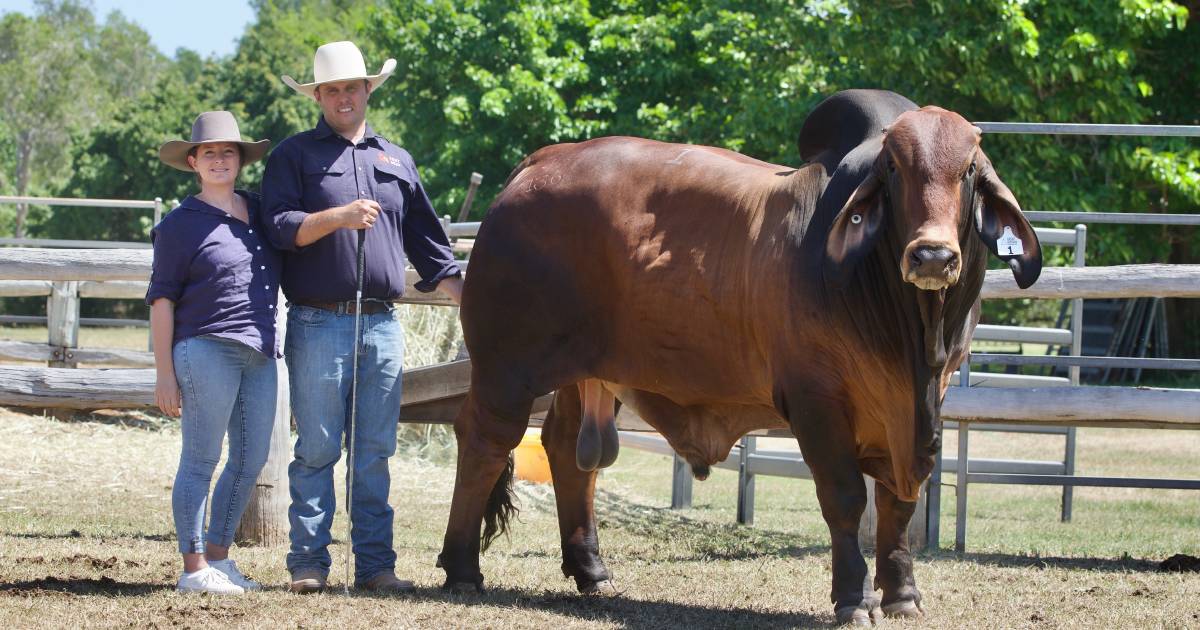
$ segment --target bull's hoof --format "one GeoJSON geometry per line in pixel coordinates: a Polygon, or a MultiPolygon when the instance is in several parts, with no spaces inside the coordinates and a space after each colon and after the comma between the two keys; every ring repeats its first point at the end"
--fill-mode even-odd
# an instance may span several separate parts
{"type": "Polygon", "coordinates": [[[448,582],[443,586],[443,590],[452,594],[482,594],[484,590],[483,586],[474,582],[448,582]]]}
{"type": "Polygon", "coordinates": [[[605,597],[614,597],[620,594],[611,580],[606,579],[579,586],[579,592],[583,595],[605,597]]]}
{"type": "Polygon", "coordinates": [[[835,610],[837,624],[842,626],[849,625],[857,627],[869,627],[873,624],[871,612],[859,606],[847,606],[835,610]]]}
{"type": "Polygon", "coordinates": [[[918,603],[911,600],[903,600],[884,605],[882,609],[884,615],[895,618],[916,619],[922,618],[924,614],[918,603]]]}

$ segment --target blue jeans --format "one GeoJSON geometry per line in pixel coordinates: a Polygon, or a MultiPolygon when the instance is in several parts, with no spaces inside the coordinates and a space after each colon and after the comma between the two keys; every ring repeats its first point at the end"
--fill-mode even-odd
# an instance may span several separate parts
{"type": "Polygon", "coordinates": [[[210,336],[201,336],[183,340],[173,346],[174,368],[182,399],[182,451],[172,493],[172,507],[180,553],[203,553],[206,542],[225,547],[232,545],[235,530],[249,499],[259,473],[267,460],[276,407],[277,377],[275,360],[239,342],[210,336]],[[229,439],[229,456],[213,492],[208,534],[204,536],[203,530],[211,480],[221,455],[222,443],[227,432],[229,439]]]}
{"type": "MultiPolygon", "coordinates": [[[[294,304],[289,308],[285,355],[290,374],[291,401],[298,435],[289,472],[291,502],[289,512],[291,549],[287,557],[287,570],[313,569],[327,575],[332,562],[327,547],[332,541],[330,529],[336,510],[333,469],[339,459],[350,414],[354,316],[294,304]]],[[[351,524],[356,582],[366,581],[377,575],[394,570],[396,557],[392,547],[393,511],[388,501],[390,486],[388,458],[395,454],[401,398],[403,330],[391,311],[363,316],[360,345],[351,524]]]]}

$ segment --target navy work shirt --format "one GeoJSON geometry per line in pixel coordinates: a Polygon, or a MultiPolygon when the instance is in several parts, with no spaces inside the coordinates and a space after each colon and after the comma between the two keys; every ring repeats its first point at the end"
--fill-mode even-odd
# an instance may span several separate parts
{"type": "Polygon", "coordinates": [[[273,358],[280,357],[275,325],[280,273],[280,254],[271,246],[262,228],[259,195],[238,189],[237,193],[245,198],[250,220],[248,224],[192,196],[187,197],[151,231],[154,252],[151,278],[145,301],[151,305],[157,298],[167,298],[175,303],[173,344],[198,335],[211,335],[240,342],[273,358]]]}
{"type": "Polygon", "coordinates": [[[383,208],[376,223],[366,231],[363,298],[391,300],[402,296],[405,286],[405,253],[423,280],[415,285],[420,292],[432,292],[443,278],[461,273],[441,225],[422,186],[411,156],[366,126],[364,138],[356,145],[334,131],[322,117],[314,129],[296,134],[278,145],[269,157],[263,181],[265,227],[274,245],[284,252],[282,286],[288,300],[330,302],[354,300],[357,283],[356,272],[357,230],[340,229],[304,247],[296,246],[296,236],[306,215],[364,199],[375,200],[383,208]]]}

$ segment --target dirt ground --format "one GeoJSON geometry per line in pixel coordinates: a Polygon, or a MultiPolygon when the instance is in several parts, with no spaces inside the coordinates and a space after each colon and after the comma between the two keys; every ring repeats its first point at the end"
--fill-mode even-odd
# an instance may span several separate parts
{"type": "MultiPolygon", "coordinates": [[[[233,556],[248,574],[269,586],[266,591],[241,597],[187,596],[172,591],[180,568],[168,501],[180,442],[177,426],[143,414],[115,414],[71,422],[0,410],[4,439],[0,444],[0,627],[240,627],[703,628],[818,627],[831,625],[829,542],[808,482],[762,478],[756,527],[737,527],[732,518],[735,478],[719,473],[697,488],[693,510],[669,511],[669,459],[628,449],[600,481],[597,501],[603,553],[622,594],[614,598],[581,597],[561,574],[552,489],[520,483],[521,517],[513,532],[482,559],[489,590],[484,595],[457,595],[441,592],[442,571],[433,567],[446,521],[453,480],[453,461],[444,453],[424,457],[398,456],[392,463],[398,574],[418,582],[418,594],[406,598],[342,594],[343,516],[335,522],[333,590],[318,596],[296,596],[285,591],[284,546],[235,548],[233,556]]],[[[917,559],[916,572],[928,615],[919,624],[888,620],[887,627],[964,628],[1200,628],[1200,573],[1161,573],[1159,564],[1174,552],[1200,556],[1200,495],[1178,491],[1111,497],[1092,490],[1077,497],[1076,524],[1057,523],[1055,490],[1010,488],[977,490],[973,485],[970,553],[926,552],[917,559]],[[1024,503],[1029,512],[1003,506],[1024,503]]],[[[1194,452],[1194,436],[1164,440],[1168,459],[1194,452]]],[[[1121,440],[1097,436],[1095,443],[1128,448],[1121,440]]]]}

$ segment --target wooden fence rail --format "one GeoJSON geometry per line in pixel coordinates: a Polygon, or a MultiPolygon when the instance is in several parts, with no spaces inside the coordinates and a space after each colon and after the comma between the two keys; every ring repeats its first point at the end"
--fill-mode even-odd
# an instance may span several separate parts
{"type": "MultiPolygon", "coordinates": [[[[949,388],[942,412],[943,419],[965,422],[998,420],[1013,424],[1056,424],[1082,426],[1149,428],[1200,429],[1200,390],[1135,387],[1101,387],[1074,386],[1049,388],[949,388]]],[[[140,408],[153,406],[155,375],[153,369],[70,369],[12,366],[0,366],[0,406],[59,407],[75,409],[140,408]]],[[[469,361],[464,360],[403,371],[403,406],[408,408],[399,419],[406,422],[450,423],[469,385],[469,361]],[[439,411],[413,416],[414,407],[436,402],[447,402],[439,411]]],[[[647,430],[647,425],[638,421],[619,420],[622,430],[647,430]]]]}
{"type": "MultiPolygon", "coordinates": [[[[988,270],[982,291],[982,298],[1043,298],[1050,299],[1134,297],[1200,297],[1200,265],[1141,264],[1104,267],[1050,267],[1043,270],[1038,282],[1028,289],[1020,290],[1007,270],[988,270]]],[[[23,291],[28,292],[41,291],[47,281],[94,281],[97,285],[86,285],[97,297],[139,297],[134,284],[115,284],[111,281],[148,281],[153,253],[141,250],[63,250],[27,248],[0,250],[0,297],[7,291],[23,291]],[[31,285],[15,284],[10,281],[34,281],[31,285]]],[[[442,303],[446,300],[426,298],[412,290],[407,297],[414,303],[442,303]]],[[[409,270],[410,288],[415,279],[415,271],[409,270]]]]}

